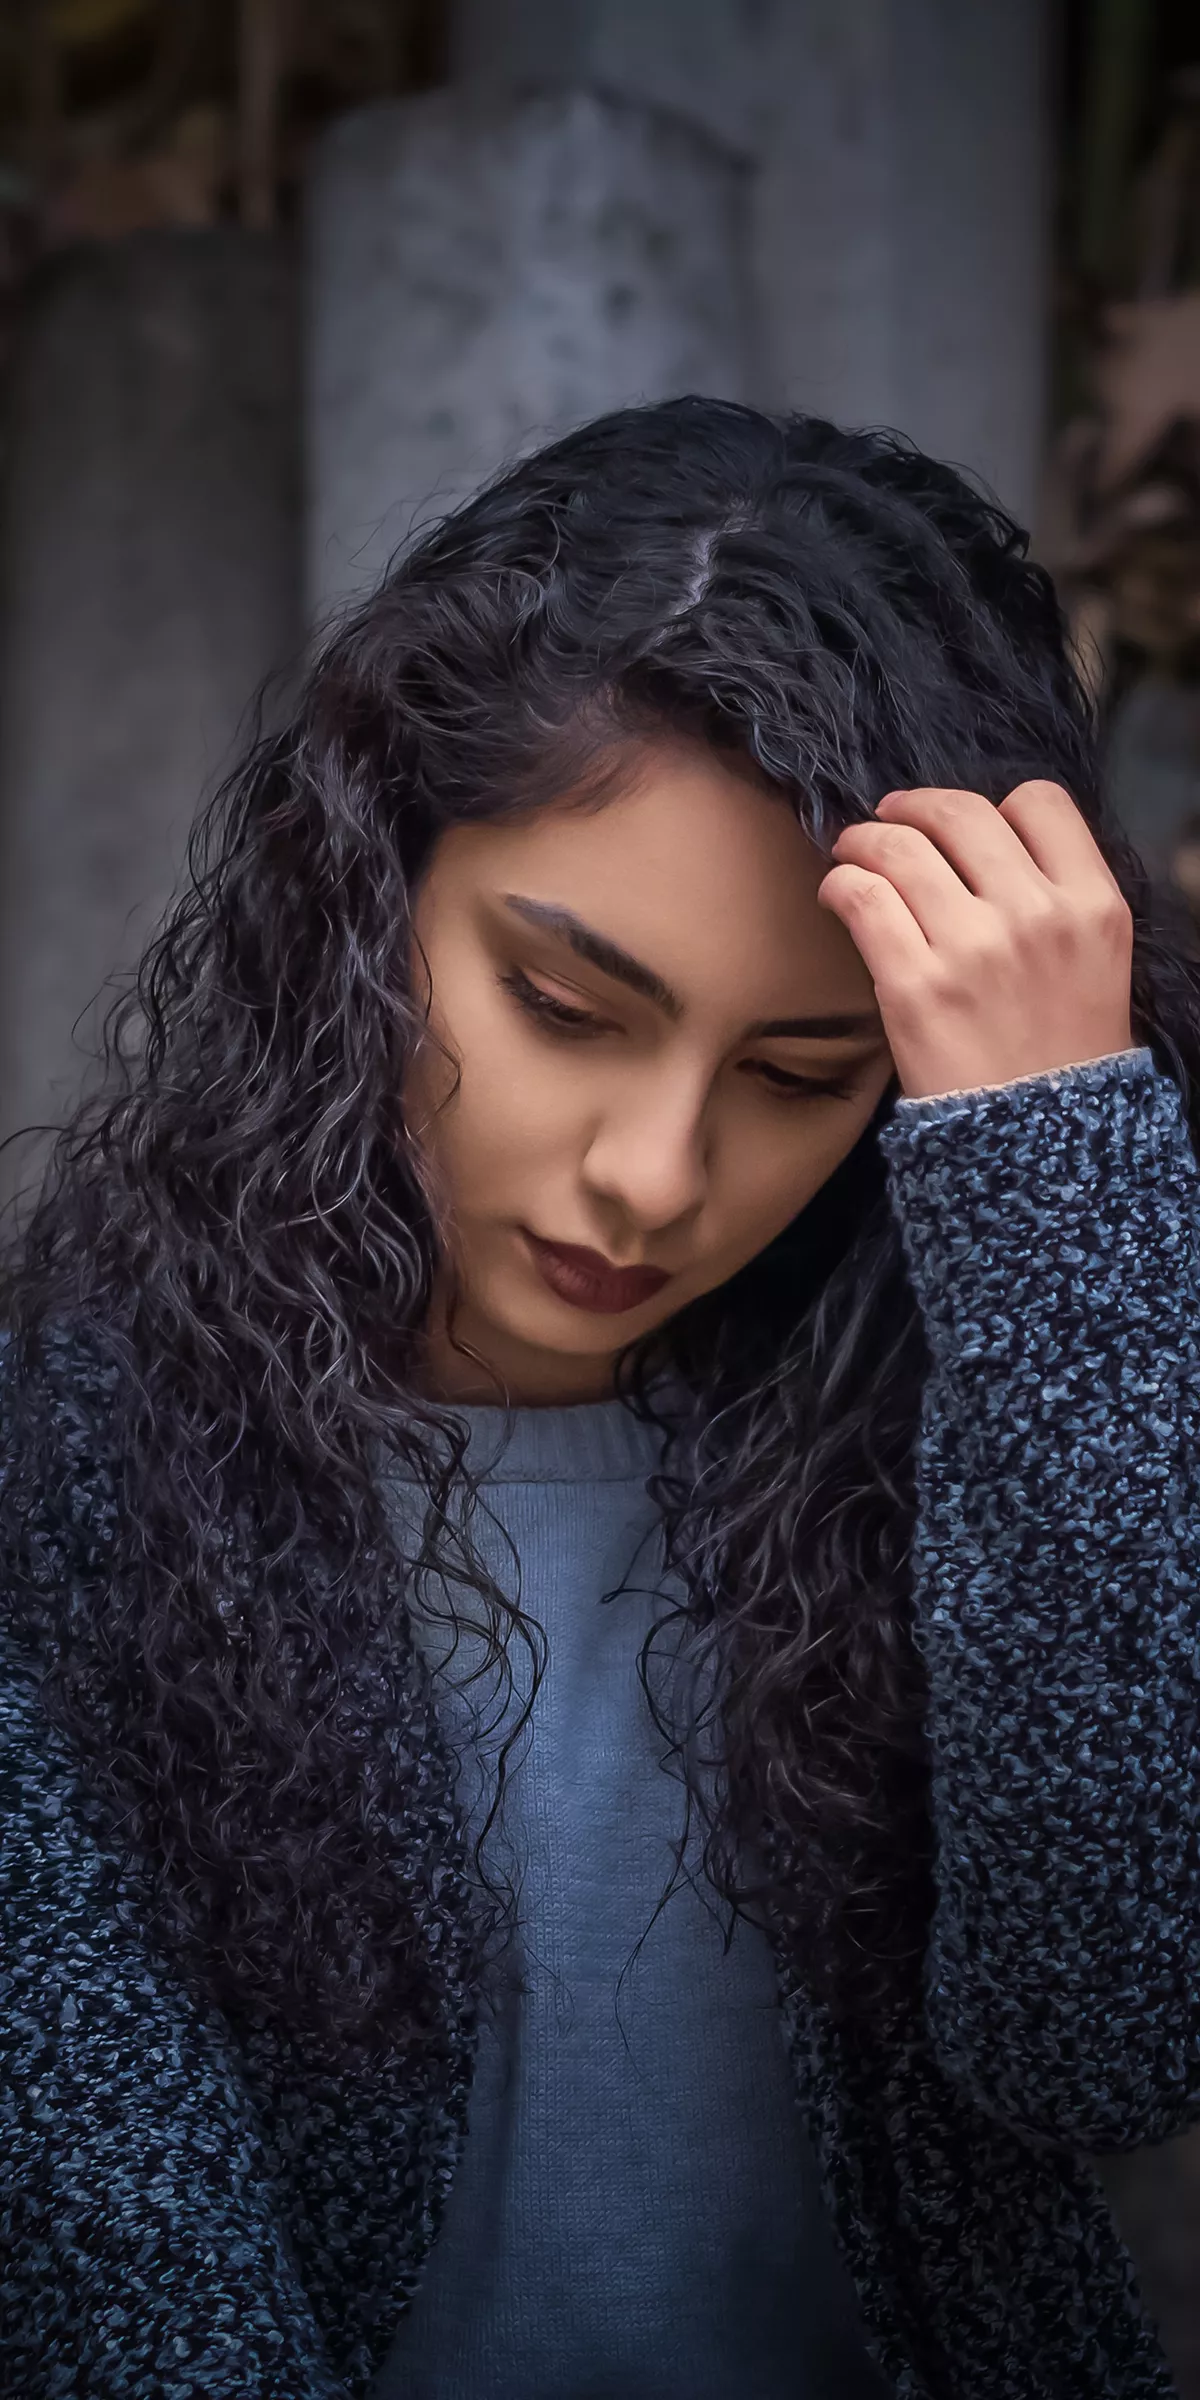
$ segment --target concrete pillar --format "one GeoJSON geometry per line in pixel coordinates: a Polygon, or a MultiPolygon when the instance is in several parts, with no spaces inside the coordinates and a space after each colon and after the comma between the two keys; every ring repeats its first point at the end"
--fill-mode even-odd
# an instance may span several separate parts
{"type": "Polygon", "coordinates": [[[764,405],[808,408],[848,425],[890,424],[935,454],[974,469],[1028,522],[1035,510],[1042,432],[1049,196],[1045,58],[1048,10],[1036,0],[719,0],[455,0],[452,59],[465,82],[494,93],[524,93],[575,84],[683,121],[750,168],[744,266],[757,331],[750,395],[764,405]]]}
{"type": "MultiPolygon", "coordinates": [[[[5,596],[0,621],[0,1134],[63,1115],[85,1081],[110,990],[96,1001],[106,976],[134,964],[183,864],[187,832],[203,790],[221,770],[259,678],[286,659],[299,639],[299,494],[293,263],[274,238],[221,230],[137,236],[77,253],[48,274],[32,307],[14,365],[10,439],[0,554],[5,596]]],[[[0,1197],[29,1182],[46,1143],[23,1142],[0,1154],[0,1197]]]]}
{"type": "Polygon", "coordinates": [[[776,40],[775,12],[785,0],[684,0],[453,0],[450,21],[450,69],[462,85],[499,99],[549,90],[583,89],[684,122],[735,158],[748,161],[758,156],[768,47],[776,40]]]}
{"type": "Polygon", "coordinates": [[[1043,433],[1049,220],[1046,48],[1049,12],[1035,0],[772,0],[768,0],[762,18],[759,168],[752,190],[752,248],[762,334],[762,399],[806,408],[849,425],[890,425],[935,455],[971,469],[1028,525],[1035,513],[1043,433]]]}
{"type": "Polygon", "coordinates": [[[1146,675],[1128,689],[1110,716],[1107,732],[1106,771],[1108,790],[1115,813],[1152,875],[1163,881],[1169,877],[1173,853],[1185,836],[1195,841],[1200,832],[1200,693],[1192,686],[1175,683],[1162,676],[1146,675]]]}
{"type": "Polygon", "coordinates": [[[354,111],[334,125],[319,143],[308,198],[308,322],[306,353],[309,607],[315,617],[373,582],[409,534],[465,494],[503,461],[603,409],[695,388],[742,398],[746,385],[746,298],[741,247],[743,178],[736,162],[688,122],[588,90],[566,89],[508,102],[453,89],[354,111]]]}

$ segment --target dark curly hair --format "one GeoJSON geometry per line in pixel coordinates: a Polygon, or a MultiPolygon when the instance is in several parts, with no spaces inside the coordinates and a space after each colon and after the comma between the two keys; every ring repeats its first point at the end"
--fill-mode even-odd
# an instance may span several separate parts
{"type": "MultiPolygon", "coordinates": [[[[412,1593],[434,1582],[483,1595],[500,1674],[514,1630],[536,1651],[538,1629],[487,1573],[449,1506],[462,1477],[466,1424],[420,1397],[416,1347],[442,1252],[421,1165],[406,1138],[397,1096],[426,1012],[411,966],[413,897],[441,831],[581,793],[594,805],[622,748],[665,731],[716,745],[785,795],[823,845],[892,787],[964,785],[997,800],[1029,776],[1065,783],[1087,819],[1135,915],[1134,1023],[1195,1114],[1200,1031],[1194,966],[1099,799],[1094,730],[1051,584],[999,508],[900,438],[690,397],[607,415],[511,468],[411,548],[367,601],[325,633],[282,731],[263,732],[196,823],[185,884],[104,1026],[106,1081],[59,1132],[45,1179],[1,1263],[6,1360],[0,1563],[11,1628],[130,1868],[143,1876],[177,1956],[230,2014],[287,2023],[346,2057],[436,2038],[438,1989],[452,1971],[484,1983],[506,1905],[448,1801],[453,1764],[412,1642],[412,1593]],[[380,1450],[402,1458],[429,1495],[420,1544],[405,1545],[380,1490],[380,1450]],[[397,1872],[397,1824],[421,1834],[420,1889],[397,1872]],[[435,1905],[451,1928],[440,1948],[420,1935],[435,1905]]],[[[691,1785],[691,1727],[662,1725],[706,1822],[705,1873],[730,1908],[786,1933],[815,1992],[842,2014],[883,2009],[922,1957],[932,1885],[922,1677],[907,1588],[925,1349],[875,1139],[895,1086],[847,1159],[795,1222],[740,1274],[621,1355],[619,1388],[665,1431],[652,1490],[689,1621],[721,1651],[716,1780],[691,1785]]]]}

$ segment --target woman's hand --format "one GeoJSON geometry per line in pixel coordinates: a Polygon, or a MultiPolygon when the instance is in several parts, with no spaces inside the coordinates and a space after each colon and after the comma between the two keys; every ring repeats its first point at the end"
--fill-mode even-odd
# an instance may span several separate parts
{"type": "Polygon", "coordinates": [[[947,789],[888,792],[872,820],[845,827],[831,848],[837,862],[819,886],[819,901],[844,922],[872,977],[904,1096],[916,1098],[1001,1084],[1054,1067],[1079,1064],[1134,1047],[1131,1016],[1133,917],[1079,810],[1062,786],[1033,780],[1020,785],[997,807],[979,793],[947,789]]]}

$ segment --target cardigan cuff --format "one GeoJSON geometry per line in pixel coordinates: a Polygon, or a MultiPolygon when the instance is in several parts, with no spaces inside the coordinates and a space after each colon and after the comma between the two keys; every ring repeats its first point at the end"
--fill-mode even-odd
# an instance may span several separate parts
{"type": "Polygon", "coordinates": [[[1140,1251],[1144,1281],[1155,1247],[1165,1243],[1179,1269],[1181,1246],[1191,1249],[1200,1220],[1200,1174],[1180,1089],[1157,1065],[1148,1046],[975,1091],[899,1101],[877,1134],[892,1207],[899,1221],[909,1273],[936,1348],[939,1330],[957,1343],[982,1336],[990,1318],[1011,1321],[1014,1307],[1038,1310],[1072,1278],[1129,1273],[1140,1251]]]}

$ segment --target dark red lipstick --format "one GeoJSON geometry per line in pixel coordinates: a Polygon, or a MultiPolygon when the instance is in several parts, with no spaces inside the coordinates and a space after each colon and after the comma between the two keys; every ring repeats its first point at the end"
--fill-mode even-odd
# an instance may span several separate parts
{"type": "Polygon", "coordinates": [[[531,1252],[544,1280],[557,1295],[576,1306],[600,1313],[620,1313],[638,1306],[660,1291],[670,1278],[664,1271],[647,1267],[616,1269],[597,1250],[545,1241],[525,1229],[531,1252]]]}

